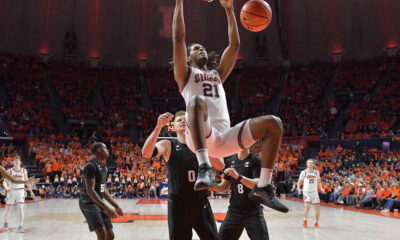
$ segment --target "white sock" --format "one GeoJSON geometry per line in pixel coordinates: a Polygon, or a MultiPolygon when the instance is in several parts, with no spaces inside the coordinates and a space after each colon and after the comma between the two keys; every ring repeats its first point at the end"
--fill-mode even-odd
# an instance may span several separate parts
{"type": "Polygon", "coordinates": [[[5,223],[9,222],[8,221],[8,219],[9,217],[13,206],[9,205],[6,205],[5,218],[5,223]]]}
{"type": "Polygon", "coordinates": [[[17,206],[20,218],[19,223],[18,227],[19,226],[23,226],[24,215],[23,204],[17,204],[17,206]]]}
{"type": "Polygon", "coordinates": [[[196,154],[195,152],[199,165],[203,163],[207,163],[210,167],[211,166],[208,155],[208,151],[207,148],[203,148],[203,149],[196,150],[196,154]]]}
{"type": "Polygon", "coordinates": [[[304,221],[307,221],[307,219],[308,218],[304,217],[304,221]]]}
{"type": "Polygon", "coordinates": [[[256,185],[260,188],[264,187],[271,183],[273,171],[273,169],[265,168],[261,168],[261,172],[258,184],[256,185]]]}

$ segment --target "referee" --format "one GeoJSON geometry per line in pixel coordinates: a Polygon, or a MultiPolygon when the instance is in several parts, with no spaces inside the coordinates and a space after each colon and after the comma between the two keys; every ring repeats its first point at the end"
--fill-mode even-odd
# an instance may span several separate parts
{"type": "Polygon", "coordinates": [[[254,154],[250,153],[249,149],[244,149],[236,155],[229,157],[225,162],[226,169],[224,171],[224,178],[221,183],[207,189],[219,192],[225,192],[230,188],[231,192],[230,205],[229,204],[227,215],[219,230],[219,240],[235,240],[239,239],[245,227],[250,240],[268,240],[269,238],[267,226],[264,218],[262,206],[248,198],[248,195],[252,188],[257,184],[260,175],[261,159],[254,154]]]}

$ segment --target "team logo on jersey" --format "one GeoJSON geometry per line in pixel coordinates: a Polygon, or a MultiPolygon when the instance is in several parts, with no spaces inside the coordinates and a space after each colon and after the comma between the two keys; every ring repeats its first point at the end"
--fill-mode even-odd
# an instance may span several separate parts
{"type": "Polygon", "coordinates": [[[176,147],[176,151],[178,151],[182,150],[182,149],[178,144],[176,147]]]}
{"type": "Polygon", "coordinates": [[[249,167],[249,162],[245,162],[244,168],[245,167],[249,167]]]}

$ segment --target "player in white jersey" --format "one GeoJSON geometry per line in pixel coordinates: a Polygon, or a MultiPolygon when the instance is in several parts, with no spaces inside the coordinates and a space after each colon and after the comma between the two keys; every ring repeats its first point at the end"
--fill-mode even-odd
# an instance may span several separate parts
{"type": "Polygon", "coordinates": [[[195,153],[199,163],[199,175],[195,183],[195,190],[201,190],[216,184],[214,177],[214,168],[221,171],[224,167],[223,158],[237,153],[244,149],[249,147],[259,139],[263,139],[262,154],[262,168],[260,176],[260,180],[250,193],[249,197],[257,202],[286,213],[289,209],[278,201],[275,196],[271,182],[272,174],[280,144],[283,131],[282,122],[278,117],[270,115],[247,120],[231,128],[229,115],[223,84],[228,77],[235,65],[240,45],[240,40],[233,8],[233,0],[220,0],[220,3],[225,10],[227,16],[229,44],[222,55],[219,64],[215,53],[208,54],[203,46],[199,44],[191,44],[186,49],[185,36],[185,27],[183,13],[183,0],[177,0],[173,18],[173,54],[174,76],[186,104],[188,129],[186,135],[186,142],[189,148],[195,153]]]}
{"type": "MultiPolygon", "coordinates": [[[[3,230],[6,231],[8,230],[8,219],[10,215],[12,209],[16,204],[19,214],[20,218],[17,231],[20,233],[24,233],[23,224],[24,214],[23,207],[25,190],[24,189],[25,185],[27,185],[33,199],[34,198],[34,194],[32,190],[31,185],[27,183],[16,183],[10,182],[6,179],[3,183],[4,188],[7,192],[6,206],[5,215],[5,220],[3,230]]],[[[13,163],[13,167],[6,171],[15,179],[20,180],[28,180],[27,173],[26,169],[21,167],[21,160],[19,156],[14,158],[13,163]]]]}
{"type": "Polygon", "coordinates": [[[304,215],[303,227],[307,229],[307,218],[310,208],[310,204],[314,205],[315,209],[315,226],[317,229],[320,225],[318,223],[320,215],[320,199],[318,193],[318,187],[320,187],[322,193],[324,191],[321,183],[319,171],[315,169],[314,159],[308,159],[307,162],[307,168],[300,173],[299,179],[297,185],[298,190],[300,195],[303,190],[303,198],[305,206],[304,215]],[[302,191],[301,188],[302,184],[304,185],[302,191]]]}

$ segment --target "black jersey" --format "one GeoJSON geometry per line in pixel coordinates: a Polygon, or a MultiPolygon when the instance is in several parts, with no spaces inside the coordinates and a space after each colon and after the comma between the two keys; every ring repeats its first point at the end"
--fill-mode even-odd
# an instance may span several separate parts
{"type": "MultiPolygon", "coordinates": [[[[231,191],[231,195],[229,209],[249,210],[253,210],[261,207],[262,206],[247,197],[251,190],[248,188],[238,180],[231,177],[225,174],[224,179],[229,180],[231,184],[230,187],[231,191]]],[[[225,164],[226,168],[233,168],[241,175],[252,179],[260,177],[261,163],[261,159],[254,154],[250,153],[248,157],[242,160],[239,159],[237,154],[226,159],[225,164]]]]}
{"type": "Polygon", "coordinates": [[[171,151],[169,159],[167,163],[168,175],[168,191],[169,199],[188,202],[201,200],[207,197],[209,193],[208,190],[194,191],[194,184],[196,180],[198,171],[198,162],[196,156],[187,146],[188,145],[182,143],[177,140],[171,140],[171,151]]]}
{"type": "MultiPolygon", "coordinates": [[[[99,196],[102,200],[104,196],[104,188],[108,174],[108,169],[105,163],[100,162],[95,158],[94,158],[87,162],[86,162],[85,166],[83,170],[83,178],[95,178],[95,191],[99,196]]],[[[83,179],[82,187],[80,195],[80,199],[86,201],[93,202],[87,193],[86,186],[85,187],[85,182],[83,179]]]]}

